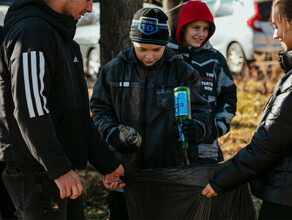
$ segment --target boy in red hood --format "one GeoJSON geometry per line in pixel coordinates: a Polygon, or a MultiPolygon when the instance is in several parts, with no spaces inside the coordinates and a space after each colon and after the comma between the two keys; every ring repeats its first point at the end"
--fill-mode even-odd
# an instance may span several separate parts
{"type": "Polygon", "coordinates": [[[200,1],[189,1],[183,6],[179,16],[177,25],[173,30],[168,46],[176,52],[183,55],[185,61],[194,67],[200,73],[201,79],[201,93],[208,101],[212,109],[211,115],[212,119],[211,135],[199,145],[189,145],[188,156],[191,163],[216,163],[223,160],[223,155],[217,139],[229,131],[232,118],[235,116],[237,99],[236,96],[236,87],[225,59],[221,53],[212,47],[208,41],[215,31],[215,26],[213,17],[209,9],[206,4],[200,1]]]}

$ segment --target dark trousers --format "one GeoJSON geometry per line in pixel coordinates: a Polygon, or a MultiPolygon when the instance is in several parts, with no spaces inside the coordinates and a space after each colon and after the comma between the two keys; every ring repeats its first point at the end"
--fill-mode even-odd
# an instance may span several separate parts
{"type": "Polygon", "coordinates": [[[75,199],[68,199],[67,208],[67,218],[68,220],[72,219],[81,220],[85,220],[84,207],[83,197],[82,195],[75,199]]]}
{"type": "Polygon", "coordinates": [[[280,205],[277,204],[264,201],[263,202],[260,211],[258,220],[291,220],[292,218],[292,207],[280,205]]]}
{"type": "Polygon", "coordinates": [[[124,220],[129,219],[126,204],[124,194],[123,192],[113,191],[111,191],[108,197],[106,207],[107,205],[107,219],[114,220],[124,220]]]}
{"type": "Polygon", "coordinates": [[[39,165],[33,166],[26,166],[14,164],[6,164],[6,167],[2,175],[2,179],[11,198],[16,208],[21,214],[23,220],[30,219],[28,220],[53,219],[66,219],[67,215],[67,199],[61,199],[59,191],[54,181],[49,179],[43,167],[39,165]]]}
{"type": "MultiPolygon", "coordinates": [[[[6,220],[11,219],[17,219],[17,217],[15,213],[16,211],[13,203],[4,185],[2,180],[0,180],[0,193],[1,197],[0,202],[0,212],[2,219],[6,220]]],[[[0,162],[0,173],[2,173],[5,168],[5,162],[0,162]]]]}

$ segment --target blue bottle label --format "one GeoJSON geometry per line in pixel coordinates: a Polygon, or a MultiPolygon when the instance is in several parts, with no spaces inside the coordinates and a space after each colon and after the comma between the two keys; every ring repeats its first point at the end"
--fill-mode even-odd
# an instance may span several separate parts
{"type": "Polygon", "coordinates": [[[188,115],[188,111],[187,98],[187,92],[185,91],[177,91],[179,92],[175,92],[174,96],[175,108],[175,116],[186,115],[188,115]]]}

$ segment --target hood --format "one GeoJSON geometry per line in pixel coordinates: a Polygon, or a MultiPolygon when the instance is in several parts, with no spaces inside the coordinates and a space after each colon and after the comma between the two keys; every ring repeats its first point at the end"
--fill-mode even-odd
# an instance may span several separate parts
{"type": "Polygon", "coordinates": [[[75,35],[76,25],[77,21],[74,21],[74,17],[69,15],[64,15],[57,12],[52,9],[46,4],[44,0],[15,0],[9,9],[5,17],[4,24],[5,29],[8,31],[19,21],[25,18],[33,17],[37,17],[44,20],[52,26],[58,31],[65,41],[71,41],[75,35]]]}
{"type": "Polygon", "coordinates": [[[207,39],[203,42],[202,46],[207,42],[214,33],[215,31],[215,26],[214,19],[209,9],[205,3],[200,1],[188,1],[182,8],[178,19],[176,31],[175,36],[177,44],[183,46],[181,31],[184,25],[197,20],[201,20],[208,21],[210,24],[209,33],[207,39]]]}
{"type": "MultiPolygon", "coordinates": [[[[176,53],[172,50],[167,47],[165,47],[165,50],[163,55],[161,59],[154,64],[154,65],[148,68],[154,68],[159,67],[164,61],[168,62],[172,62],[176,59],[183,60],[183,56],[176,53]]],[[[120,53],[118,56],[119,58],[124,60],[131,64],[136,63],[140,65],[143,65],[137,57],[134,50],[134,47],[131,47],[121,52],[120,53]]]]}
{"type": "Polygon", "coordinates": [[[179,50],[181,54],[182,53],[190,53],[192,51],[201,52],[199,51],[209,50],[213,48],[213,47],[209,41],[205,41],[205,42],[201,47],[197,48],[196,48],[189,46],[183,46],[177,43],[177,41],[175,35],[177,28],[178,27],[174,26],[172,32],[172,33],[169,39],[169,43],[167,44],[167,48],[168,47],[174,50],[174,51],[179,50]]]}

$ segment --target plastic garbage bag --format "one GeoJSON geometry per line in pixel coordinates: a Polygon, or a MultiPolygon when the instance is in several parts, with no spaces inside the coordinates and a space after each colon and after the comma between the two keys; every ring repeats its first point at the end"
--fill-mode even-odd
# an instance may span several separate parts
{"type": "Polygon", "coordinates": [[[181,219],[185,220],[190,219],[202,220],[213,219],[219,220],[256,219],[255,211],[249,190],[247,185],[241,186],[232,191],[216,197],[208,198],[201,195],[201,192],[208,182],[209,178],[213,171],[216,165],[199,165],[193,166],[177,167],[151,170],[147,171],[143,171],[139,173],[126,175],[123,179],[127,185],[124,190],[127,207],[130,219],[181,219]]]}

